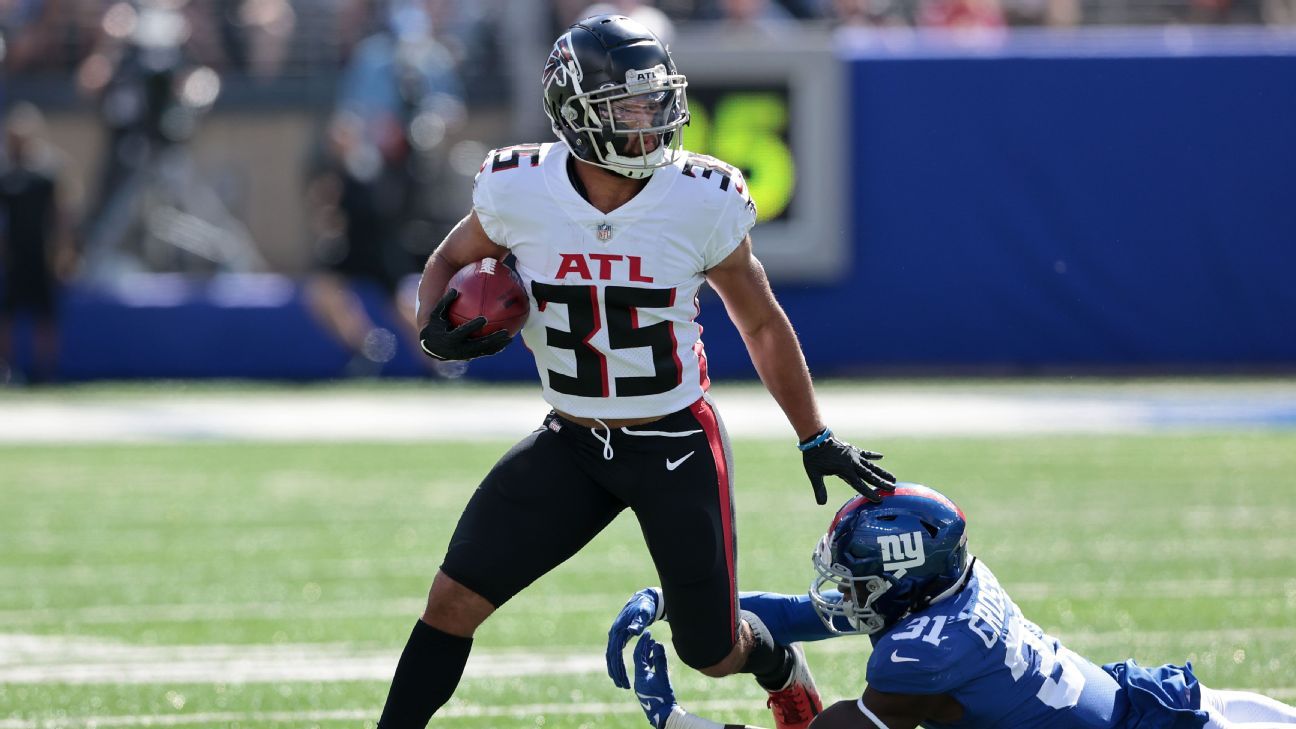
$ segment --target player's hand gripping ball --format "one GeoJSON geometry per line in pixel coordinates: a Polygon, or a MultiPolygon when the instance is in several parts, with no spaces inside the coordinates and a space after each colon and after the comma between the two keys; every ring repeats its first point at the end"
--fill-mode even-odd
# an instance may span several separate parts
{"type": "Polygon", "coordinates": [[[525,323],[531,307],[521,281],[512,270],[493,259],[484,259],[464,267],[452,277],[445,294],[433,309],[429,322],[420,333],[420,346],[430,356],[439,360],[466,360],[494,354],[502,350],[525,323]]]}
{"type": "Polygon", "coordinates": [[[448,288],[458,291],[458,297],[449,305],[447,320],[457,328],[479,317],[486,319],[485,324],[471,335],[475,338],[483,337],[497,331],[506,331],[510,337],[516,335],[526,323],[530,310],[530,304],[523,283],[514,271],[493,258],[487,258],[468,265],[459,270],[449,282],[448,288]]]}

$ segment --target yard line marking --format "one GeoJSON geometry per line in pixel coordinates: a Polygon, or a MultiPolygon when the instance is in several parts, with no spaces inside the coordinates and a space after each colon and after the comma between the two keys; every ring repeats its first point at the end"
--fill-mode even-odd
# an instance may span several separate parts
{"type": "MultiPolygon", "coordinates": [[[[289,681],[318,681],[389,680],[399,652],[395,647],[380,648],[340,644],[138,646],[120,642],[23,635],[0,635],[0,684],[68,683],[75,684],[138,684],[162,682],[197,683],[259,683],[289,681]]],[[[478,650],[469,658],[465,678],[488,678],[597,673],[605,669],[605,660],[598,651],[478,650]]]]}
{"type": "MultiPolygon", "coordinates": [[[[135,645],[119,641],[0,633],[0,684],[68,683],[73,684],[221,683],[324,682],[365,680],[388,681],[399,654],[399,647],[349,644],[203,645],[135,645]]],[[[485,649],[472,652],[465,674],[465,679],[491,679],[545,675],[601,674],[606,668],[602,648],[568,646],[549,650],[485,649]]],[[[1291,642],[1291,630],[1278,627],[1185,632],[1179,631],[1126,631],[1062,633],[1069,645],[1080,646],[1109,642],[1177,645],[1186,639],[1196,641],[1204,648],[1223,641],[1231,645],[1255,645],[1265,642],[1291,642]]],[[[832,641],[814,644],[810,651],[828,654],[857,653],[858,641],[832,641]]]]}
{"type": "MultiPolygon", "coordinates": [[[[114,715],[63,717],[44,719],[0,719],[0,729],[61,729],[69,727],[179,726],[193,724],[226,724],[234,722],[289,722],[375,720],[380,711],[375,709],[353,709],[259,712],[215,712],[169,715],[114,715]]],[[[448,706],[438,711],[437,717],[526,717],[536,715],[585,715],[632,714],[642,711],[636,702],[628,701],[613,703],[594,702],[505,706],[448,706]]],[[[713,699],[690,701],[690,708],[705,711],[726,711],[760,709],[762,703],[756,699],[713,699]]]]}
{"type": "MultiPolygon", "coordinates": [[[[26,719],[16,718],[0,719],[0,729],[60,729],[80,727],[179,726],[197,724],[227,724],[235,722],[275,722],[286,723],[328,721],[361,721],[375,719],[378,708],[297,711],[253,712],[216,712],[170,715],[108,715],[26,719]]],[[[438,717],[502,717],[521,718],[539,715],[587,715],[632,714],[639,712],[639,706],[633,701],[612,703],[594,702],[505,706],[448,705],[438,712],[438,717]]],[[[689,701],[689,708],[696,713],[726,711],[746,711],[760,708],[760,699],[712,699],[689,701]]],[[[1263,690],[1242,688],[1236,690],[1262,693],[1280,701],[1289,701],[1296,696],[1296,689],[1263,690]]]]}
{"type": "MultiPolygon", "coordinates": [[[[471,440],[521,437],[539,424],[547,408],[531,389],[430,387],[377,393],[331,390],[209,393],[196,395],[167,392],[130,397],[23,394],[3,399],[7,417],[0,421],[0,443],[259,441],[421,442],[431,439],[471,440]]],[[[1296,388],[1276,381],[1257,385],[1218,383],[1068,386],[1060,383],[1031,386],[965,386],[919,387],[901,384],[864,387],[824,387],[823,414],[842,432],[867,432],[882,436],[915,435],[1062,433],[1120,433],[1170,429],[1290,428],[1296,426],[1296,388]]],[[[732,437],[783,437],[787,428],[778,407],[762,388],[719,385],[715,388],[732,437]]]]}

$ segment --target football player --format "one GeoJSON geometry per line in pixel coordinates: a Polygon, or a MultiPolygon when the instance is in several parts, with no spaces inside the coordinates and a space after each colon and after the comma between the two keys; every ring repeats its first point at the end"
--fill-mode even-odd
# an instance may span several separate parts
{"type": "MultiPolygon", "coordinates": [[[[832,704],[808,725],[815,729],[911,729],[915,727],[1086,729],[1274,729],[1296,725],[1296,709],[1255,693],[1209,689],[1199,683],[1190,666],[1139,667],[1133,660],[1100,666],[1071,651],[1024,616],[986,565],[968,554],[965,515],[949,498],[925,486],[901,484],[877,502],[855,497],[838,512],[812,556],[816,574],[807,596],[743,593],[741,607],[759,617],[779,645],[852,633],[869,635],[873,645],[866,669],[867,686],[860,697],[832,704]]],[[[721,725],[687,713],[673,697],[663,650],[643,628],[665,612],[675,619],[668,599],[651,588],[636,594],[613,626],[608,657],[621,671],[621,649],[632,633],[643,632],[635,649],[635,692],[655,729],[721,729],[721,725]]]]}
{"type": "MultiPolygon", "coordinates": [[[[704,280],[718,292],[763,381],[794,429],[817,502],[826,503],[825,476],[841,476],[868,499],[894,486],[894,478],[871,462],[881,457],[837,439],[821,419],[803,355],[792,327],[773,296],[748,234],[757,216],[742,173],[721,161],[682,150],[682,131],[689,118],[685,79],[660,41],[649,30],[623,16],[603,15],[580,20],[559,36],[542,71],[543,103],[559,142],[515,146],[490,152],[475,181],[472,209],[429,258],[418,290],[422,348],[438,360],[464,360],[496,353],[509,343],[503,331],[475,338],[483,318],[452,328],[445,313],[458,294],[446,286],[458,268],[483,258],[509,258],[530,294],[532,311],[521,335],[535,359],[544,397],[553,409],[536,430],[502,457],[472,496],[452,536],[448,550],[396,670],[379,726],[421,728],[456,689],[477,627],[512,596],[574,554],[628,506],[638,519],[667,600],[679,608],[672,637],[683,662],[714,677],[745,671],[788,701],[808,702],[814,688],[797,682],[799,654],[775,644],[758,620],[738,612],[731,448],[711,399],[696,296],[704,280]]],[[[619,685],[631,688],[623,671],[619,685]]]]}

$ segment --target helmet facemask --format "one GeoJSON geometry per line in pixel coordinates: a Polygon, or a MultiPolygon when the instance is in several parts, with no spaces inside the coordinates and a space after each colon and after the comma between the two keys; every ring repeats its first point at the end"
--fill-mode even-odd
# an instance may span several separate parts
{"type": "Polygon", "coordinates": [[[816,574],[810,586],[810,600],[826,627],[834,633],[878,634],[914,612],[958,592],[969,578],[972,563],[967,556],[966,518],[954,503],[938,492],[917,484],[897,484],[895,491],[883,493],[881,502],[872,503],[859,496],[849,501],[839,511],[812,556],[816,574]]]}
{"type": "Polygon", "coordinates": [[[887,626],[888,619],[874,608],[876,601],[896,585],[886,574],[858,577],[832,557],[831,533],[821,538],[812,558],[816,573],[809,590],[809,597],[820,619],[828,630],[835,634],[875,634],[887,626]],[[850,628],[842,628],[840,619],[844,619],[850,628]],[[832,589],[841,594],[831,594],[832,589]]]}
{"type": "Polygon", "coordinates": [[[634,179],[649,177],[656,169],[672,164],[682,146],[682,128],[690,119],[685,92],[687,81],[684,75],[669,73],[664,64],[651,69],[628,71],[626,84],[606,84],[597,90],[575,94],[564,100],[553,119],[555,132],[571,145],[570,135],[575,134],[590,146],[593,158],[584,160],[634,179]]]}

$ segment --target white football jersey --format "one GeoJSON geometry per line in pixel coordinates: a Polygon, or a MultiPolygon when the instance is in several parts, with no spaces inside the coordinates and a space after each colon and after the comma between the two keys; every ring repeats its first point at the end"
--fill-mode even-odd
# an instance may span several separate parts
{"type": "Polygon", "coordinates": [[[657,170],[634,199],[604,215],[581,196],[572,185],[566,167],[570,151],[560,142],[503,148],[490,152],[474,184],[474,208],[488,237],[514,254],[515,266],[530,295],[531,313],[521,335],[536,361],[545,399],[556,409],[581,417],[632,418],[665,415],[695,402],[709,386],[699,324],[697,295],[706,271],[719,263],[737,247],[755,222],[756,212],[740,171],[713,158],[683,152],[674,164],[657,170]]]}

